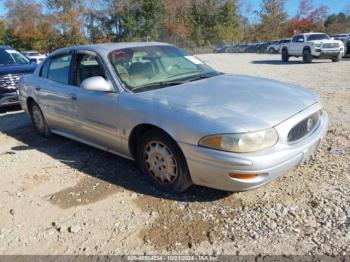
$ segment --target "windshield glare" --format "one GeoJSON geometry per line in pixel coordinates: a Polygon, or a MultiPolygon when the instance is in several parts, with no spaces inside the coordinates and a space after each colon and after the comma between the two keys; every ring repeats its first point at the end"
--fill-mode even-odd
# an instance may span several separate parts
{"type": "Polygon", "coordinates": [[[173,46],[147,46],[145,47],[136,47],[116,50],[111,52],[109,56],[110,61],[116,73],[127,88],[132,91],[142,88],[143,91],[154,89],[154,85],[158,84],[158,88],[160,88],[159,83],[163,83],[185,80],[192,77],[203,76],[210,77],[218,74],[215,70],[211,68],[198,59],[188,54],[184,51],[173,46]]]}
{"type": "Polygon", "coordinates": [[[329,36],[325,34],[313,34],[309,36],[308,36],[307,40],[309,41],[320,40],[325,40],[329,39],[329,36]]]}
{"type": "Polygon", "coordinates": [[[0,64],[3,65],[25,64],[29,64],[29,59],[20,53],[18,51],[9,49],[10,50],[0,49],[0,64]]]}

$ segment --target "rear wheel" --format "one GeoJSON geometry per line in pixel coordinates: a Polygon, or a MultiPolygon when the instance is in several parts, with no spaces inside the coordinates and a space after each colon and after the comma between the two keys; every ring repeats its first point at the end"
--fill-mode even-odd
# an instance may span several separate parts
{"type": "Polygon", "coordinates": [[[47,136],[51,135],[51,131],[43,114],[38,104],[34,102],[32,102],[30,106],[30,113],[32,122],[35,127],[39,133],[43,136],[47,137],[47,136]]]}
{"type": "Polygon", "coordinates": [[[306,63],[311,63],[313,58],[310,50],[309,49],[305,49],[303,52],[303,61],[306,63]]]}
{"type": "Polygon", "coordinates": [[[289,61],[289,57],[288,52],[286,49],[283,49],[282,52],[281,57],[282,55],[282,62],[288,62],[289,61]]]}
{"type": "Polygon", "coordinates": [[[163,132],[158,130],[150,130],[143,135],[140,142],[137,155],[137,159],[144,174],[159,188],[164,191],[175,193],[179,193],[184,191],[193,184],[192,182],[185,158],[180,148],[172,138],[163,132]]]}

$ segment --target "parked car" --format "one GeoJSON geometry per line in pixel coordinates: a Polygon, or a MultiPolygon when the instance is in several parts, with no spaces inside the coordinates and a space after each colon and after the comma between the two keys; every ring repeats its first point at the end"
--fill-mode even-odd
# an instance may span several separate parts
{"type": "Polygon", "coordinates": [[[270,44],[272,42],[263,42],[262,44],[261,42],[257,49],[257,53],[265,53],[267,52],[267,48],[270,44]]]}
{"type": "Polygon", "coordinates": [[[275,41],[270,42],[270,43],[267,48],[268,52],[272,54],[275,53],[279,53],[281,45],[286,44],[284,43],[288,43],[292,40],[290,39],[281,39],[283,40],[275,41]]]}
{"type": "Polygon", "coordinates": [[[55,133],[108,151],[138,161],[142,171],[154,184],[166,191],[181,192],[193,184],[233,191],[249,190],[259,187],[299,164],[315,151],[327,129],[328,118],[316,94],[308,90],[286,83],[255,77],[221,74],[195,57],[176,47],[165,43],[114,43],[110,44],[70,47],[55,51],[37,69],[33,75],[26,76],[20,80],[20,100],[22,108],[28,112],[36,129],[45,136],[55,133]]]}
{"type": "Polygon", "coordinates": [[[321,59],[330,59],[334,62],[338,62],[343,57],[344,53],[344,46],[342,41],[336,40],[331,39],[327,34],[323,33],[305,33],[303,34],[298,34],[293,37],[291,42],[289,43],[282,44],[281,48],[282,60],[284,62],[288,62],[290,56],[303,57],[303,62],[311,63],[314,58],[321,59]]]}
{"type": "Polygon", "coordinates": [[[331,37],[335,38],[350,38],[350,33],[344,33],[340,34],[336,34],[331,37]]]}
{"type": "Polygon", "coordinates": [[[344,57],[349,57],[350,55],[350,34],[338,34],[331,37],[335,38],[334,39],[342,41],[344,45],[344,57]]]}
{"type": "Polygon", "coordinates": [[[258,44],[252,43],[253,44],[248,44],[248,45],[245,51],[247,53],[256,53],[258,46],[258,44]]]}
{"type": "Polygon", "coordinates": [[[36,63],[31,63],[27,58],[18,51],[9,46],[0,46],[0,107],[12,105],[19,104],[18,99],[18,93],[17,84],[20,77],[26,74],[30,74],[34,71],[36,67],[36,63]]]}
{"type": "Polygon", "coordinates": [[[45,55],[38,53],[40,52],[34,51],[24,51],[23,54],[29,58],[31,62],[32,61],[38,63],[43,62],[46,57],[45,55]]]}
{"type": "Polygon", "coordinates": [[[279,48],[279,41],[277,40],[273,40],[275,41],[271,41],[269,45],[268,44],[267,49],[268,53],[275,53],[279,52],[277,51],[279,48]]]}
{"type": "Polygon", "coordinates": [[[219,44],[217,45],[216,45],[213,51],[215,53],[226,53],[228,48],[229,48],[233,45],[227,44],[219,44]]]}
{"type": "Polygon", "coordinates": [[[236,49],[238,53],[245,53],[247,48],[248,48],[248,45],[246,44],[240,44],[236,47],[238,48],[236,49]]]}

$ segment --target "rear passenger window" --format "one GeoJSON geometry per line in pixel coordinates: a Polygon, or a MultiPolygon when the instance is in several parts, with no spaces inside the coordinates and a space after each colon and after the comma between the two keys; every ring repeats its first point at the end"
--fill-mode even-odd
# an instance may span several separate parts
{"type": "Polygon", "coordinates": [[[49,66],[47,78],[53,81],[58,82],[64,84],[68,84],[69,82],[69,72],[72,55],[68,54],[69,55],[63,55],[51,58],[51,62],[49,66]]]}

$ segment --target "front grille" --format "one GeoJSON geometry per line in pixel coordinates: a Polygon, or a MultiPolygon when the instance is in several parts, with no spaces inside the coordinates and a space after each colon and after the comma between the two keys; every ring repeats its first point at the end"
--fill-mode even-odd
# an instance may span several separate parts
{"type": "Polygon", "coordinates": [[[323,48],[339,48],[339,44],[337,43],[325,43],[324,45],[323,43],[323,48]]]}
{"type": "Polygon", "coordinates": [[[291,129],[288,135],[288,142],[294,142],[304,137],[308,134],[312,132],[318,124],[319,123],[320,115],[320,111],[318,111],[300,122],[291,129]]]}
{"type": "Polygon", "coordinates": [[[0,90],[3,89],[9,89],[13,90],[17,88],[17,84],[19,80],[24,74],[8,74],[0,76],[0,90]]]}

